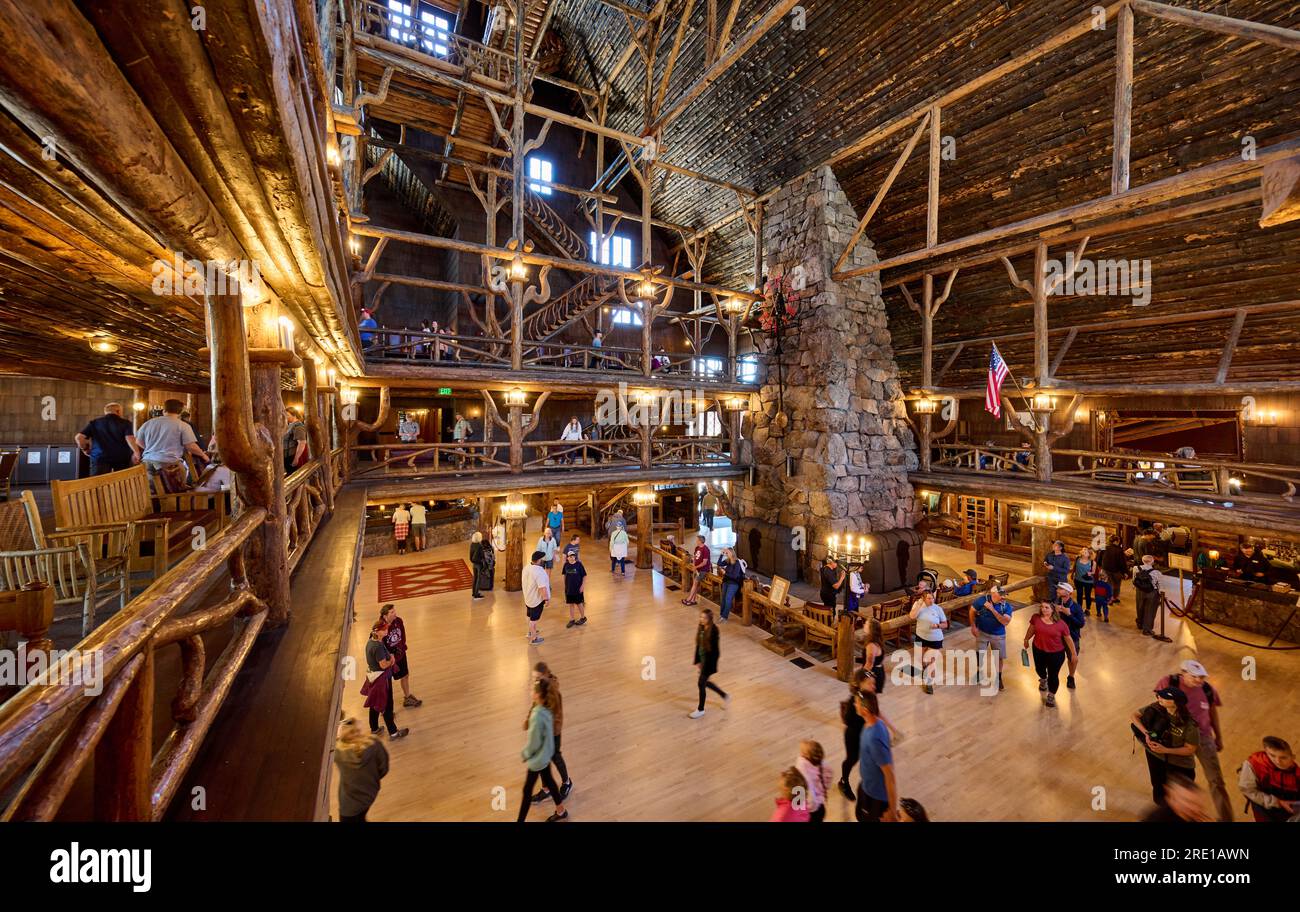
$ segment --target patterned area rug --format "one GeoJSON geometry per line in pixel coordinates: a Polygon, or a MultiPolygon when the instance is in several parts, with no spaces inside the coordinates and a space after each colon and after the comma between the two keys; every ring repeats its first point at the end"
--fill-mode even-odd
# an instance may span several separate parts
{"type": "Polygon", "coordinates": [[[456,559],[412,566],[380,569],[378,579],[378,599],[383,602],[426,596],[471,588],[473,580],[472,571],[463,559],[456,559]]]}

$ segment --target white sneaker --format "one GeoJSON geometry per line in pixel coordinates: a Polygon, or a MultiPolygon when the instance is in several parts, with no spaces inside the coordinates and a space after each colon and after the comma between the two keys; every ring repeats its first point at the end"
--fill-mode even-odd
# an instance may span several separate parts
{"type": "Polygon", "coordinates": [[[703,716],[706,711],[698,709],[689,713],[689,718],[696,719],[703,716]]]}

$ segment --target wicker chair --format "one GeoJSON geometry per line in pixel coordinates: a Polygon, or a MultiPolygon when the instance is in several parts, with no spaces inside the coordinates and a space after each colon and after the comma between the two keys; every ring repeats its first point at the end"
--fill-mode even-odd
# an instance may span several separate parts
{"type": "Polygon", "coordinates": [[[45,533],[33,494],[24,490],[21,500],[0,504],[0,589],[19,589],[35,579],[49,584],[55,591],[55,621],[81,617],[83,637],[95,627],[98,609],[116,599],[120,611],[129,599],[128,557],[134,531],[133,524],[128,523],[82,529],[75,532],[45,533]],[[59,609],[75,605],[74,612],[60,614],[59,609]]]}

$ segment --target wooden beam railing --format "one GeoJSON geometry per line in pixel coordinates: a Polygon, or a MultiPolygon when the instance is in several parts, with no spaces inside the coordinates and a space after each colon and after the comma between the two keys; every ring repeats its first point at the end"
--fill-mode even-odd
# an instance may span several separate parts
{"type": "Polygon", "coordinates": [[[379,476],[385,477],[441,473],[510,471],[510,463],[497,457],[501,452],[510,450],[508,441],[488,441],[475,443],[434,443],[388,444],[360,446],[354,448],[358,454],[369,453],[374,461],[368,464],[359,461],[352,477],[379,476]]]}
{"type": "Polygon", "coordinates": [[[245,569],[244,546],[268,518],[266,509],[250,507],[232,524],[153,583],[147,590],[60,658],[43,677],[27,685],[0,708],[0,793],[8,796],[0,820],[54,820],[87,763],[94,758],[94,818],[134,822],[162,819],[267,617],[267,606],[251,590],[245,569]],[[171,707],[172,729],[156,752],[153,748],[155,653],[174,643],[181,649],[181,675],[171,707]],[[219,575],[229,571],[232,593],[219,604],[183,614],[179,613],[219,575]],[[234,623],[234,638],[208,670],[201,634],[234,623]]]}
{"type": "Polygon", "coordinates": [[[325,499],[325,490],[331,489],[332,479],[328,478],[323,460],[316,458],[294,471],[285,481],[285,491],[288,521],[289,565],[291,573],[305,554],[318,526],[329,511],[325,499]]]}
{"type": "Polygon", "coordinates": [[[1021,473],[1034,473],[1034,453],[1026,448],[1006,447],[948,443],[932,445],[931,469],[937,471],[949,471],[953,470],[1000,474],[1021,473]]]}

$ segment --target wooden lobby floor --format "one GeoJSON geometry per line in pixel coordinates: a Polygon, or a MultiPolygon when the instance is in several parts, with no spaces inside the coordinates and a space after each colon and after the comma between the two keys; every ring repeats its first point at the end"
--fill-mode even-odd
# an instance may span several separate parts
{"type": "MultiPolygon", "coordinates": [[[[837,707],[847,688],[834,678],[829,660],[804,670],[758,645],[768,634],[734,620],[723,627],[720,671],[713,679],[733,696],[725,711],[712,693],[703,719],[688,719],[696,698],[692,651],[696,614],[654,571],[629,568],[626,579],[610,576],[603,544],[583,537],[589,622],[566,630],[567,610],[553,601],[541,621],[545,644],[529,647],[521,595],[497,590],[475,603],[467,590],[396,602],[409,634],[413,691],[425,705],[398,711],[398,725],[411,727],[410,737],[389,744],[391,767],[369,819],[435,821],[514,821],[525,772],[520,758],[532,662],[545,659],[560,679],[564,700],[563,752],[575,785],[568,804],[572,821],[763,821],[771,814],[778,773],[794,762],[801,738],[819,739],[836,771],[844,753],[837,707]]],[[[1089,619],[1076,691],[1061,690],[1057,709],[1043,708],[1034,675],[1017,661],[1028,613],[1017,610],[1010,628],[1007,691],[989,698],[973,687],[939,687],[933,696],[913,686],[889,686],[881,702],[885,713],[907,734],[894,752],[901,795],[920,800],[935,820],[1134,821],[1151,808],[1146,766],[1129,733],[1128,715],[1151,700],[1154,681],[1177,666],[1188,645],[1173,624],[1173,645],[1142,638],[1132,626],[1132,593],[1128,587],[1108,626],[1089,619]],[[1105,810],[1092,810],[1097,787],[1105,788],[1105,810]]],[[[1241,801],[1233,772],[1267,733],[1300,742],[1300,652],[1249,650],[1198,630],[1194,644],[1223,694],[1224,770],[1239,821],[1241,801]],[[1242,656],[1257,656],[1257,679],[1242,680],[1242,656]]],[[[350,650],[364,669],[363,642],[377,609],[378,569],[465,557],[468,546],[455,545],[403,557],[365,559],[350,650]]],[[[955,567],[970,566],[970,555],[942,546],[928,546],[927,559],[955,567]]],[[[852,806],[835,791],[829,802],[828,821],[852,820],[852,806]]],[[[342,697],[345,713],[363,715],[358,682],[351,681],[342,697]]],[[[971,634],[963,628],[948,639],[952,649],[972,646],[971,634]]],[[[989,568],[1024,572],[1025,566],[991,560],[989,568]]],[[[533,807],[531,822],[550,813],[550,803],[533,807]]],[[[558,566],[552,584],[562,593],[558,566]]]]}

